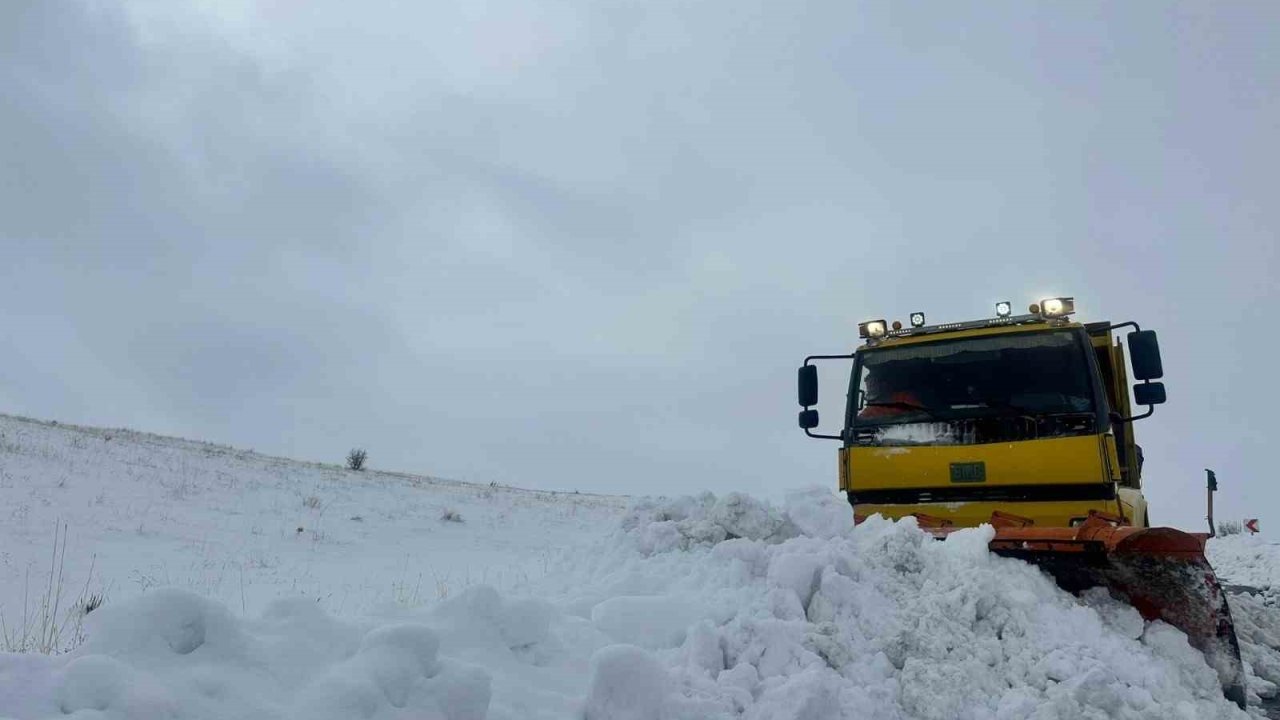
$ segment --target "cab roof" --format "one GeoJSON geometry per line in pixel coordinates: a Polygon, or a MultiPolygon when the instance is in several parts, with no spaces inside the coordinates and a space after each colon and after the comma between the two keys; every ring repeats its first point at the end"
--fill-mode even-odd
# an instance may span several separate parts
{"type": "Polygon", "coordinates": [[[1049,318],[1036,314],[1004,317],[891,330],[882,338],[868,338],[863,348],[907,345],[946,339],[988,336],[1083,326],[1066,318],[1049,318]]]}

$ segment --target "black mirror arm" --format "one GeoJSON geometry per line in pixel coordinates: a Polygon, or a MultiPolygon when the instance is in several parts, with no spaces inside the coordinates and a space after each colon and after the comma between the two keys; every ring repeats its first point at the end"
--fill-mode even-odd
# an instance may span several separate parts
{"type": "Polygon", "coordinates": [[[857,356],[854,354],[842,354],[840,355],[817,355],[807,356],[804,361],[804,365],[810,365],[812,360],[841,359],[853,359],[857,356]]]}
{"type": "Polygon", "coordinates": [[[1153,415],[1154,413],[1154,405],[1147,405],[1148,410],[1144,414],[1128,417],[1123,417],[1118,414],[1120,413],[1111,412],[1109,417],[1113,423],[1130,423],[1137,420],[1144,419],[1153,415]]]}
{"type": "Polygon", "coordinates": [[[1121,323],[1109,325],[1107,329],[1109,331],[1115,330],[1126,327],[1133,327],[1135,331],[1141,331],[1141,329],[1137,322],[1133,321],[1129,321],[1121,323]]]}
{"type": "Polygon", "coordinates": [[[811,430],[806,428],[804,431],[807,436],[811,438],[824,439],[843,440],[843,436],[813,433],[811,430]]]}

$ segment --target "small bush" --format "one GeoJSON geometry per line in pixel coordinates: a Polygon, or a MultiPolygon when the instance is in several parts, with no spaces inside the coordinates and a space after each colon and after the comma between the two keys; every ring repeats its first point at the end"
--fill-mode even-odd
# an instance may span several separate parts
{"type": "Polygon", "coordinates": [[[1242,523],[1238,521],[1222,521],[1217,524],[1217,535],[1224,536],[1236,535],[1241,534],[1243,530],[1242,523]]]}
{"type": "Polygon", "coordinates": [[[90,592],[90,588],[96,564],[96,555],[91,562],[87,579],[78,596],[70,599],[64,581],[67,524],[59,522],[55,527],[50,563],[45,581],[36,580],[36,597],[31,597],[32,581],[29,567],[24,580],[22,612],[20,616],[8,618],[0,610],[0,652],[56,654],[68,652],[78,647],[85,641],[84,618],[104,603],[106,594],[90,592]]]}
{"type": "Polygon", "coordinates": [[[105,602],[105,595],[100,593],[93,593],[83,600],[81,608],[83,615],[87,615],[103,605],[105,602]]]}
{"type": "Polygon", "coordinates": [[[317,509],[322,505],[320,498],[313,495],[305,498],[303,502],[304,506],[311,509],[317,509]]]}
{"type": "Polygon", "coordinates": [[[367,458],[367,451],[357,448],[352,450],[348,453],[347,460],[347,468],[356,471],[360,471],[364,469],[365,462],[367,458]]]}
{"type": "Polygon", "coordinates": [[[460,513],[452,509],[446,508],[441,512],[440,520],[446,522],[451,522],[460,523],[464,522],[463,518],[460,513]]]}

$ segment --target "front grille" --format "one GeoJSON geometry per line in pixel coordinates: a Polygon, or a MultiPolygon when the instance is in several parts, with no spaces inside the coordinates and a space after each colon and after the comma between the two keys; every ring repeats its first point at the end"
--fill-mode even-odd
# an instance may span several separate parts
{"type": "Polygon", "coordinates": [[[932,503],[961,502],[1009,502],[1114,500],[1116,496],[1115,483],[1082,483],[1076,484],[980,486],[897,489],[878,489],[849,491],[850,503],[863,504],[910,505],[932,503]]]}

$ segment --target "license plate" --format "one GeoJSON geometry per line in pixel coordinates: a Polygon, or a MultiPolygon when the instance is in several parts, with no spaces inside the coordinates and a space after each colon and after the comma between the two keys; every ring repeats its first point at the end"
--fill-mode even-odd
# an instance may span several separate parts
{"type": "Polygon", "coordinates": [[[984,462],[967,462],[963,463],[950,463],[950,474],[951,482],[956,483],[974,483],[985,482],[986,478],[984,462]]]}

